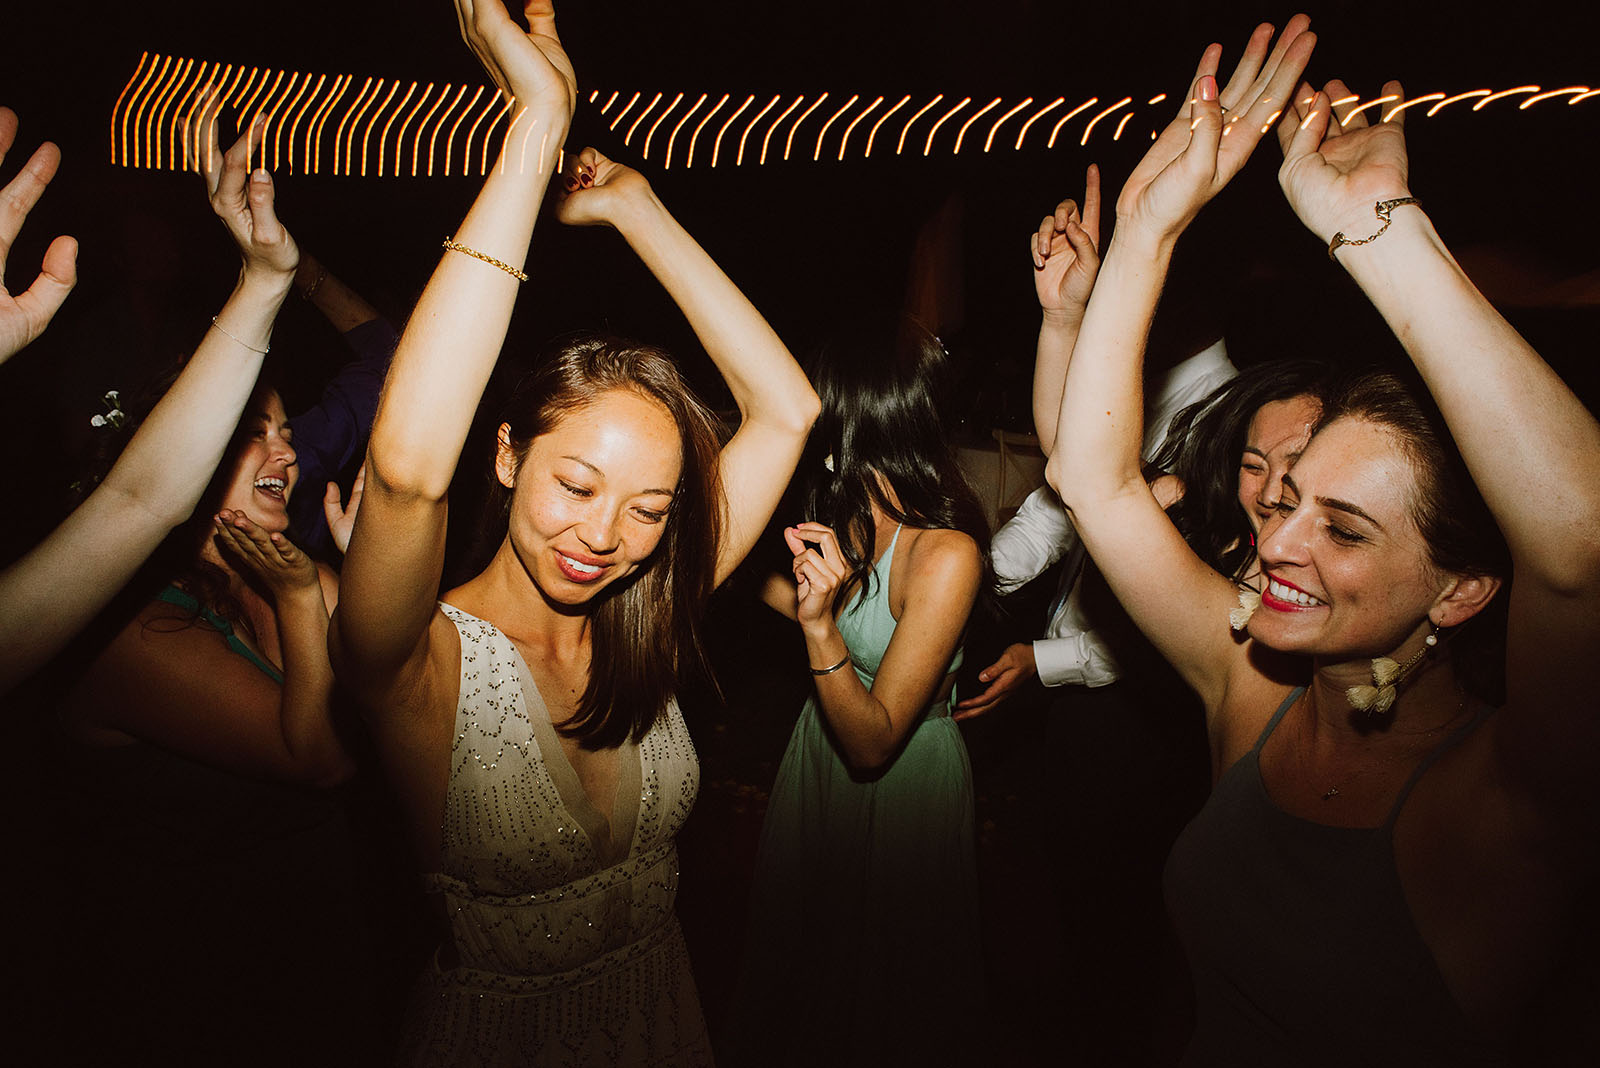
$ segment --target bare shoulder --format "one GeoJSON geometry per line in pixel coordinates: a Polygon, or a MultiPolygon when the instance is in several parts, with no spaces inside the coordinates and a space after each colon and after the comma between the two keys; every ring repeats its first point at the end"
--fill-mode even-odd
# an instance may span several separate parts
{"type": "Polygon", "coordinates": [[[904,571],[908,590],[912,588],[956,599],[970,600],[975,593],[982,574],[982,559],[977,543],[971,536],[953,529],[926,529],[917,531],[906,547],[904,571]]]}

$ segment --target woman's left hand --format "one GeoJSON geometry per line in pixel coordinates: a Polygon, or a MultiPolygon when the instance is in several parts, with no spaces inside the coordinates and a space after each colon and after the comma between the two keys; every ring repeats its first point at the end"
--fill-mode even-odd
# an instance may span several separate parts
{"type": "Polygon", "coordinates": [[[567,159],[562,182],[563,193],[557,204],[557,218],[565,224],[577,226],[604,225],[615,227],[628,206],[647,200],[652,194],[649,181],[633,168],[611,160],[590,146],[567,159]]]}
{"type": "MultiPolygon", "coordinates": [[[[1305,84],[1296,94],[1296,123],[1281,122],[1278,136],[1285,156],[1279,172],[1279,183],[1299,219],[1326,243],[1338,230],[1365,235],[1379,227],[1372,208],[1379,201],[1409,196],[1408,159],[1403,127],[1404,111],[1395,111],[1392,119],[1369,125],[1367,109],[1352,112],[1359,104],[1342,81],[1333,80],[1317,95],[1305,84]],[[1339,108],[1330,108],[1330,101],[1346,101],[1339,108]]],[[[1403,100],[1403,90],[1398,80],[1385,83],[1382,95],[1403,100]]],[[[1386,110],[1397,105],[1383,104],[1386,110]]]]}
{"type": "Polygon", "coordinates": [[[794,554],[793,571],[797,589],[797,618],[802,627],[808,629],[831,626],[834,622],[833,604],[838,592],[850,571],[833,530],[823,524],[806,522],[784,529],[783,534],[787,545],[794,554]]]}
{"type": "Polygon", "coordinates": [[[552,3],[547,0],[529,0],[522,6],[528,29],[524,30],[509,16],[503,0],[454,0],[462,36],[489,75],[505,95],[515,98],[520,108],[538,109],[546,119],[558,119],[563,125],[569,123],[576,107],[576,73],[557,34],[552,3]]]}
{"type": "Polygon", "coordinates": [[[1171,124],[1165,129],[1129,177],[1117,200],[1118,231],[1138,230],[1157,240],[1174,240],[1205,205],[1242,169],[1259,140],[1292,104],[1291,97],[1311,54],[1316,38],[1308,31],[1309,17],[1298,14],[1290,20],[1268,55],[1273,29],[1269,23],[1257,27],[1227,85],[1219,89],[1216,79],[1222,48],[1213,43],[1203,53],[1186,98],[1171,124]]]}
{"type": "Polygon", "coordinates": [[[314,592],[322,596],[316,564],[283,534],[276,532],[269,534],[249,519],[244,512],[224,509],[215,516],[214,526],[218,540],[224,549],[267,587],[275,599],[314,592]]]}

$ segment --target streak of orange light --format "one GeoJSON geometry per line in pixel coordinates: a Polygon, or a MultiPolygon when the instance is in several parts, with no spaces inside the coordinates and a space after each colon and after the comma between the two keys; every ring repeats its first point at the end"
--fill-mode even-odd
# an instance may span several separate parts
{"type": "Polygon", "coordinates": [[[1440,91],[1415,98],[1409,101],[1403,101],[1384,113],[1380,121],[1386,124],[1395,116],[1414,106],[1443,98],[1445,94],[1440,91]]]}
{"type": "Polygon", "coordinates": [[[158,103],[152,115],[153,135],[153,157],[152,168],[162,167],[162,133],[166,126],[165,117],[167,110],[181,95],[179,91],[185,84],[194,66],[194,59],[187,59],[182,70],[158,103]]]}
{"type": "Polygon", "coordinates": [[[592,105],[597,99],[600,91],[597,89],[592,91],[589,97],[589,101],[592,105]]]}
{"type": "MultiPolygon", "coordinates": [[[[157,76],[157,84],[150,94],[141,99],[135,118],[133,166],[139,167],[141,145],[148,145],[148,133],[141,137],[141,126],[148,127],[144,117],[146,106],[159,99],[166,83],[168,73],[174,57],[168,56],[163,64],[160,72],[157,76]]],[[[145,158],[148,166],[149,153],[146,151],[145,158]]]]}
{"type": "MultiPolygon", "coordinates": [[[[451,131],[447,138],[447,143],[444,172],[447,177],[450,173],[450,167],[453,154],[453,140],[458,128],[476,106],[486,87],[479,84],[472,100],[468,104],[451,128],[451,131]]],[[[464,155],[464,161],[470,158],[470,148],[464,155]]],[[[463,167],[463,174],[467,170],[465,161],[463,167]]],[[[469,131],[469,143],[471,135],[469,131]]]]}
{"type": "Polygon", "coordinates": [[[1487,96],[1491,91],[1487,89],[1479,89],[1461,93],[1447,98],[1434,105],[1425,113],[1425,117],[1431,117],[1444,107],[1452,103],[1477,96],[1487,96]]]}
{"type": "MultiPolygon", "coordinates": [[[[396,149],[394,175],[398,177],[400,173],[403,141],[406,131],[421,109],[428,101],[436,84],[431,82],[424,89],[423,95],[412,108],[401,125],[396,137],[396,149]]],[[[413,173],[416,168],[415,151],[413,157],[413,173]]],[[[380,144],[380,172],[381,170],[382,150],[380,144]]],[[[419,125],[418,135],[422,131],[419,125]]]]}
{"type": "Polygon", "coordinates": [[[1120,136],[1134,113],[1130,111],[1121,117],[1121,119],[1115,129],[1112,140],[1115,142],[1120,140],[1120,136]]]}
{"type": "Polygon", "coordinates": [[[635,92],[631,99],[612,121],[609,128],[614,131],[618,125],[641,96],[641,92],[635,92]]]}
{"type": "Polygon", "coordinates": [[[613,92],[605,105],[600,109],[600,113],[604,116],[620,95],[620,90],[613,92]]]}
{"type": "MultiPolygon", "coordinates": [[[[236,107],[251,91],[258,73],[262,75],[263,81],[270,76],[270,72],[262,68],[251,68],[250,73],[241,86],[236,80],[237,93],[229,96],[225,104],[226,107],[236,107]]],[[[241,74],[244,68],[242,64],[240,68],[241,74]]]]}
{"type": "Polygon", "coordinates": [[[336,76],[335,84],[329,95],[313,114],[312,120],[308,127],[305,154],[310,161],[311,173],[320,173],[320,157],[321,137],[327,118],[344,94],[353,83],[354,74],[343,76],[336,76]]]}
{"type": "Polygon", "coordinates": [[[1525,93],[1539,93],[1540,87],[1536,85],[1526,85],[1492,93],[1475,103],[1472,109],[1475,113],[1491,102],[1514,94],[1525,93]]]}
{"type": "Polygon", "coordinates": [[[1038,119],[1064,102],[1066,97],[1058,97],[1052,102],[1045,106],[1024,122],[1017,137],[1014,148],[1020,150],[1027,132],[1038,119]]]}
{"type": "MultiPolygon", "coordinates": [[[[774,132],[782,123],[804,100],[804,94],[800,94],[779,116],[768,129],[763,140],[761,154],[757,163],[765,165],[769,143],[774,132]]],[[[741,146],[741,159],[742,157],[742,144],[741,146]]]]}
{"type": "Polygon", "coordinates": [[[849,137],[855,127],[883,102],[884,97],[880,95],[854,119],[848,124],[841,138],[838,160],[843,161],[849,137]]]}
{"type": "Polygon", "coordinates": [[[666,155],[664,163],[664,169],[669,169],[677,135],[683,126],[698,110],[708,98],[708,93],[702,93],[701,97],[695,103],[675,125],[669,137],[666,155]]]}
{"type": "Polygon", "coordinates": [[[935,122],[925,140],[924,157],[928,156],[931,152],[931,147],[935,136],[938,130],[946,121],[971,102],[971,97],[964,98],[935,122]]]}
{"type": "Polygon", "coordinates": [[[658,92],[649,104],[633,122],[624,138],[624,145],[631,145],[631,138],[639,126],[662,98],[664,92],[658,92]]]}
{"type": "MultiPolygon", "coordinates": [[[[324,73],[319,78],[310,96],[295,116],[290,126],[289,138],[290,150],[290,168],[292,173],[295,140],[297,135],[298,126],[321,94],[323,86],[326,82],[327,77],[324,73]]],[[[302,172],[309,170],[309,151],[302,163],[302,172]]],[[[305,84],[309,84],[309,75],[306,82],[301,88],[304,93],[305,84]]],[[[277,150],[275,145],[275,160],[277,150]]]]}
{"type": "Polygon", "coordinates": [[[367,90],[373,85],[373,78],[368,76],[357,96],[346,108],[337,127],[334,142],[334,152],[332,168],[334,174],[339,174],[340,147],[342,142],[346,140],[344,133],[346,127],[351,121],[352,115],[361,105],[367,94],[367,90]]]}
{"type": "Polygon", "coordinates": [[[238,118],[241,126],[253,128],[255,119],[261,115],[260,111],[250,114],[251,110],[264,90],[266,91],[266,99],[270,100],[276,93],[286,72],[279,70],[270,90],[265,89],[271,72],[265,72],[261,82],[249,97],[240,110],[238,118]]]}
{"type": "Polygon", "coordinates": [[[1330,101],[1330,106],[1335,108],[1358,101],[1360,98],[1358,94],[1351,94],[1336,100],[1330,101]]]}
{"type": "MultiPolygon", "coordinates": [[[[361,158],[361,177],[366,176],[370,136],[373,128],[397,93],[400,83],[398,79],[391,84],[388,95],[367,122],[362,135],[363,140],[361,158]]],[[[347,150],[346,165],[349,174],[350,155],[347,150]]]]}
{"type": "Polygon", "coordinates": [[[464,144],[462,175],[470,174],[470,163],[472,156],[472,141],[479,127],[503,96],[503,91],[497,88],[493,96],[485,104],[483,109],[470,127],[468,135],[464,144]]]}
{"type": "Polygon", "coordinates": [[[720,146],[723,136],[733,123],[749,106],[755,99],[754,94],[749,94],[745,102],[724,122],[713,142],[712,168],[717,165],[720,153],[720,146]]]}
{"type": "MultiPolygon", "coordinates": [[[[525,107],[518,109],[509,126],[502,142],[499,163],[499,170],[502,175],[506,172],[507,161],[513,133],[526,115],[529,108],[525,107]]],[[[519,155],[519,163],[518,174],[525,174],[525,155],[527,138],[533,127],[532,125],[524,132],[522,149],[519,155]]],[[[514,107],[515,98],[511,100],[514,107]]]]}
{"type": "Polygon", "coordinates": [[[944,94],[940,93],[935,96],[925,105],[914,114],[910,118],[903,126],[902,131],[897,143],[896,156],[902,154],[909,129],[920,117],[944,99],[944,94]]]}
{"type": "Polygon", "coordinates": [[[507,96],[501,109],[487,127],[481,147],[480,175],[488,175],[488,165],[487,156],[489,151],[491,136],[495,128],[509,111],[515,102],[514,96],[507,96]]]}
{"type": "Polygon", "coordinates": [[[998,128],[1011,118],[1034,102],[1034,98],[1030,96],[1004,114],[993,124],[985,141],[984,152],[987,153],[991,150],[998,128]]]}
{"type": "Polygon", "coordinates": [[[1104,109],[1093,117],[1088,123],[1080,140],[1080,146],[1086,145],[1088,139],[1097,123],[1102,119],[1119,108],[1131,103],[1132,97],[1124,97],[1121,101],[1104,109]]]}
{"type": "Polygon", "coordinates": [[[1270,131],[1272,127],[1283,114],[1283,109],[1278,109],[1271,114],[1261,129],[1261,134],[1264,135],[1270,131]]]}
{"type": "MultiPolygon", "coordinates": [[[[437,138],[446,121],[455,110],[463,97],[468,87],[464,82],[457,94],[443,114],[440,115],[430,136],[430,141],[427,176],[432,177],[433,171],[437,138]]],[[[455,127],[453,124],[451,128],[453,133],[455,127]]],[[[447,164],[448,162],[448,145],[447,147],[447,164]]],[[[480,94],[483,88],[479,86],[480,94]]]]}
{"type": "Polygon", "coordinates": [[[1162,92],[1146,101],[1147,106],[1152,106],[1162,102],[1167,99],[1167,94],[1162,92]]]}
{"type": "Polygon", "coordinates": [[[902,99],[882,115],[874,124],[868,136],[864,157],[869,158],[878,130],[890,117],[911,99],[910,94],[906,94],[902,99]]]}
{"type": "Polygon", "coordinates": [[[685,163],[685,167],[692,167],[696,143],[701,132],[708,123],[730,99],[730,94],[725,93],[719,101],[697,125],[691,138],[685,163]]]}
{"type": "Polygon", "coordinates": [[[799,128],[803,123],[829,96],[829,92],[824,91],[811,106],[806,109],[795,121],[789,132],[785,145],[783,159],[787,161],[790,155],[794,138],[799,128]]]}
{"type": "Polygon", "coordinates": [[[651,125],[645,139],[641,154],[645,159],[649,159],[649,147],[654,134],[661,124],[683,98],[684,93],[680,91],[668,106],[651,125]]]}
{"type": "Polygon", "coordinates": [[[357,98],[347,110],[341,122],[335,144],[334,173],[339,173],[339,135],[343,135],[344,149],[344,174],[349,175],[352,170],[351,156],[355,131],[367,109],[382,91],[386,79],[379,78],[375,81],[369,76],[357,98]],[[369,84],[372,88],[371,96],[366,95],[369,84]],[[348,122],[349,134],[343,133],[348,122]]]}
{"type": "Polygon", "coordinates": [[[1053,128],[1047,143],[1047,149],[1053,148],[1056,142],[1058,134],[1065,124],[1077,115],[1098,102],[1099,97],[1091,97],[1059,119],[1053,128]]]}
{"type": "Polygon", "coordinates": [[[748,136],[754,127],[777,103],[781,98],[781,94],[775,94],[772,100],[764,107],[758,113],[747,125],[740,137],[735,166],[741,165],[748,136]]]}
{"type": "Polygon", "coordinates": [[[1593,89],[1576,96],[1568,101],[1568,105],[1574,105],[1582,101],[1593,97],[1600,94],[1600,89],[1593,89]]]}
{"type": "MultiPolygon", "coordinates": [[[[172,122],[174,130],[181,126],[183,133],[183,169],[189,170],[192,150],[195,170],[199,171],[201,155],[200,135],[195,122],[196,116],[204,112],[219,80],[225,77],[226,73],[220,63],[211,68],[210,76],[206,78],[203,72],[186,98],[187,110],[180,108],[175,110],[172,122]]],[[[172,158],[174,166],[178,166],[178,156],[174,145],[172,158]]]]}
{"type": "MultiPolygon", "coordinates": [[[[414,93],[419,83],[413,80],[408,89],[406,94],[396,106],[394,111],[386,121],[380,135],[377,177],[383,177],[386,152],[385,152],[388,133],[395,120],[402,112],[414,93]]],[[[375,114],[373,123],[379,118],[375,114]]],[[[364,160],[365,158],[365,141],[364,143],[364,160]]],[[[385,108],[389,105],[386,99],[385,108]]],[[[396,81],[396,89],[400,82],[396,81]]]]}
{"type": "MultiPolygon", "coordinates": [[[[267,129],[272,127],[278,113],[293,92],[299,76],[297,73],[291,75],[289,85],[285,88],[283,96],[279,97],[267,113],[267,124],[263,129],[260,166],[265,170],[266,166],[267,140],[266,135],[267,129]]],[[[274,164],[274,170],[278,165],[275,157],[274,164]]],[[[309,82],[309,73],[306,78],[309,82]]]]}
{"type": "MultiPolygon", "coordinates": [[[[147,51],[142,53],[138,64],[115,103],[111,114],[110,131],[110,162],[116,166],[118,145],[117,128],[117,112],[122,106],[129,92],[133,87],[151,54],[147,51]]],[[[127,158],[126,141],[126,127],[127,113],[124,111],[122,133],[123,151],[123,164],[126,165],[127,158]]]]}
{"type": "Polygon", "coordinates": [[[827,131],[836,120],[853,106],[859,99],[859,94],[852,94],[849,100],[826,121],[819,132],[814,150],[813,161],[818,161],[820,157],[821,147],[827,131]]]}
{"type": "Polygon", "coordinates": [[[1340,122],[1341,127],[1346,126],[1354,117],[1367,109],[1380,106],[1400,99],[1399,94],[1387,94],[1361,104],[1351,110],[1340,122]]]}
{"type": "Polygon", "coordinates": [[[1586,86],[1572,86],[1543,92],[1533,96],[1518,105],[1518,110],[1526,110],[1534,104],[1557,96],[1570,94],[1583,95],[1592,91],[1586,86]]]}
{"type": "MultiPolygon", "coordinates": [[[[450,84],[446,83],[430,109],[418,125],[413,141],[411,177],[416,177],[418,172],[420,156],[420,142],[423,134],[445,100],[449,96],[450,84]]],[[[431,169],[432,142],[430,140],[430,167],[431,169]]],[[[437,126],[435,126],[435,136],[437,132],[437,126]]],[[[461,89],[464,93],[464,84],[461,89]]]]}
{"type": "Polygon", "coordinates": [[[997,97],[970,117],[959,129],[953,150],[954,155],[959,153],[966,132],[974,122],[999,104],[1002,98],[997,97]]]}
{"type": "MultiPolygon", "coordinates": [[[[212,68],[208,61],[202,61],[192,84],[174,98],[171,121],[165,123],[167,131],[169,169],[180,169],[177,145],[179,127],[185,125],[192,114],[207,81],[207,71],[212,68]]],[[[185,145],[184,162],[187,163],[187,145],[185,145]]]]}

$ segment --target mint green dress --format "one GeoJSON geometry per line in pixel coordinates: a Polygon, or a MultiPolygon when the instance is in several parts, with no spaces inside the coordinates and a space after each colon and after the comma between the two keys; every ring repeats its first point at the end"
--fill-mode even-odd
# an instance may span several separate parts
{"type": "MultiPolygon", "coordinates": [[[[982,984],[971,767],[957,724],[951,718],[954,693],[927,709],[892,762],[872,774],[854,773],[842,757],[814,695],[804,705],[777,774],[759,845],[741,984],[725,1058],[734,1065],[959,1063],[980,1014],[982,984]]],[[[897,625],[887,600],[898,533],[838,622],[859,678],[869,689],[897,625]]],[[[956,671],[963,657],[959,649],[946,671],[956,671]]]]}

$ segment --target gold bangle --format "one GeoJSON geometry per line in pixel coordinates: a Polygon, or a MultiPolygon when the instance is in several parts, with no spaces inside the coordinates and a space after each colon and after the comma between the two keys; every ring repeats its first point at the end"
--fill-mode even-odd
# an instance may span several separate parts
{"type": "Polygon", "coordinates": [[[270,341],[266,349],[258,349],[252,346],[220,325],[219,316],[213,316],[212,323],[217,330],[243,347],[252,352],[265,356],[270,350],[270,341]]]}
{"type": "Polygon", "coordinates": [[[812,675],[818,677],[834,673],[842,668],[851,662],[851,656],[847,653],[845,657],[837,663],[829,667],[821,669],[814,668],[810,668],[812,675]]]}
{"type": "Polygon", "coordinates": [[[491,256],[461,244],[448,237],[443,242],[443,247],[448,250],[462,253],[486,263],[501,270],[515,278],[520,282],[525,282],[529,279],[527,274],[515,267],[491,256]]]}
{"type": "Polygon", "coordinates": [[[1335,251],[1342,246],[1357,246],[1367,244],[1383,235],[1391,224],[1391,213],[1393,208],[1409,204],[1421,205],[1416,197],[1408,196],[1375,202],[1374,213],[1383,224],[1376,232],[1363,239],[1347,239],[1342,231],[1336,232],[1329,244],[1328,251],[1329,258],[1336,261],[1335,251]]]}

